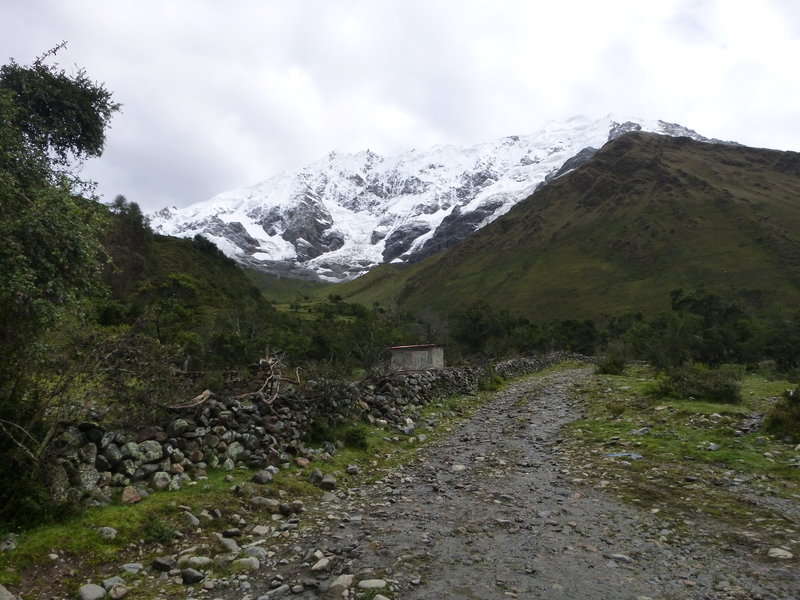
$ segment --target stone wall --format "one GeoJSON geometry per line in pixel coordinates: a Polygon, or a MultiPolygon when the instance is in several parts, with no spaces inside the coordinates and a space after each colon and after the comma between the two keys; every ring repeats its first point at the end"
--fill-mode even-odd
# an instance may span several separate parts
{"type": "MultiPolygon", "coordinates": [[[[301,388],[288,386],[272,403],[266,403],[263,394],[243,397],[212,397],[196,408],[177,413],[166,423],[145,427],[138,431],[105,430],[96,424],[86,423],[68,427],[59,440],[58,455],[49,471],[52,496],[59,501],[83,501],[90,505],[107,503],[116,492],[127,486],[143,489],[176,489],[213,468],[234,469],[237,465],[264,470],[289,462],[292,458],[324,451],[335,452],[335,445],[329,443],[326,448],[314,450],[307,448],[304,441],[315,423],[330,428],[352,419],[361,419],[386,426],[408,435],[414,430],[409,418],[431,401],[448,396],[473,392],[487,373],[483,367],[472,366],[390,374],[356,383],[309,382],[301,388]]],[[[541,370],[569,357],[562,353],[508,360],[494,365],[494,372],[505,379],[541,370]]]]}

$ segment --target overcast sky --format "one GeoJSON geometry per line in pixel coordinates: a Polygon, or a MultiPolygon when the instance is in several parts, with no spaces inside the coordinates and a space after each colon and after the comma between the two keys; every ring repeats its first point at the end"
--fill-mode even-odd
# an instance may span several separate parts
{"type": "Polygon", "coordinates": [[[759,146],[800,152],[800,0],[527,0],[0,0],[0,59],[27,64],[64,39],[69,46],[56,57],[64,68],[84,67],[91,78],[104,83],[124,108],[113,120],[103,157],[87,164],[84,174],[99,182],[99,192],[108,200],[121,193],[148,211],[165,206],[183,206],[312,162],[333,150],[352,152],[367,149],[386,154],[443,143],[472,144],[507,135],[534,133],[547,122],[577,115],[601,116],[609,113],[678,122],[704,135],[759,146]]]}

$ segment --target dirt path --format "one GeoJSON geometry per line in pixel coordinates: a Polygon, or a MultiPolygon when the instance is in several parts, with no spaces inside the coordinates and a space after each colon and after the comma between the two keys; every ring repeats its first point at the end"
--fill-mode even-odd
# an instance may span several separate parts
{"type": "Polygon", "coordinates": [[[236,600],[285,597],[311,598],[342,593],[328,588],[338,575],[353,575],[352,591],[369,579],[382,595],[395,600],[445,598],[488,599],[516,597],[558,599],[799,598],[800,582],[794,573],[775,565],[760,564],[744,550],[716,545],[703,538],[702,529],[690,523],[680,532],[666,528],[657,515],[626,505],[573,481],[559,456],[559,428],[582,414],[578,401],[570,399],[570,388],[588,376],[590,369],[574,369],[513,382],[447,438],[422,451],[418,460],[366,488],[342,491],[323,500],[320,512],[305,529],[287,530],[285,544],[275,547],[273,561],[250,575],[245,586],[227,590],[216,588],[209,597],[236,600]]]}

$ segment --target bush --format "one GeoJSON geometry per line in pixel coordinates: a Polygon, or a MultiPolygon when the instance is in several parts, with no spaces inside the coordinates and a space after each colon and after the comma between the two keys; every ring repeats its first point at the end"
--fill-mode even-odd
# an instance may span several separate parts
{"type": "Polygon", "coordinates": [[[737,369],[730,367],[721,367],[717,369],[710,369],[704,365],[698,364],[690,364],[670,369],[665,377],[660,379],[655,388],[656,396],[675,396],[686,399],[692,399],[711,402],[735,404],[741,401],[740,373],[737,369]]]}
{"type": "Polygon", "coordinates": [[[369,447],[369,441],[367,435],[367,430],[362,426],[356,426],[358,425],[347,428],[343,433],[341,437],[341,440],[345,447],[357,450],[367,451],[369,447]]]}
{"type": "Polygon", "coordinates": [[[599,359],[596,364],[595,369],[595,374],[622,375],[627,361],[625,345],[620,342],[612,342],[608,347],[604,356],[599,359]]]}
{"type": "Polygon", "coordinates": [[[144,524],[142,532],[144,540],[148,542],[152,542],[161,544],[165,544],[170,542],[175,534],[175,530],[158,517],[154,517],[146,520],[144,524]]]}
{"type": "Polygon", "coordinates": [[[778,437],[790,437],[796,440],[800,435],[800,385],[794,389],[784,392],[783,397],[770,408],[765,415],[764,424],[764,428],[772,434],[778,437]]]}
{"type": "Polygon", "coordinates": [[[207,389],[216,392],[218,392],[224,387],[225,379],[223,372],[219,370],[210,370],[204,372],[193,387],[198,394],[207,389]]]}
{"type": "Polygon", "coordinates": [[[334,439],[334,433],[328,424],[319,420],[314,420],[308,428],[305,438],[306,443],[316,445],[331,441],[334,439]]]}
{"type": "Polygon", "coordinates": [[[483,391],[497,391],[501,389],[505,382],[505,380],[494,371],[494,367],[490,364],[487,368],[487,373],[485,378],[478,379],[478,390],[483,391]]]}

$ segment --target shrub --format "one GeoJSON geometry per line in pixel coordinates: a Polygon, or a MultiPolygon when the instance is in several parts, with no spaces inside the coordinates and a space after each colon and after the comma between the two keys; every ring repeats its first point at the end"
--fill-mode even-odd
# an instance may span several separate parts
{"type": "Polygon", "coordinates": [[[367,435],[367,430],[362,426],[357,425],[348,428],[342,433],[341,440],[345,447],[363,451],[367,451],[369,447],[369,441],[367,435]]]}
{"type": "Polygon", "coordinates": [[[332,430],[328,424],[319,420],[314,420],[309,426],[305,437],[305,441],[310,444],[322,444],[326,442],[334,440],[334,435],[332,430]]]}
{"type": "Polygon", "coordinates": [[[595,374],[623,375],[624,370],[627,360],[625,345],[618,341],[610,343],[607,349],[605,355],[598,360],[595,366],[595,374]]]}
{"type": "Polygon", "coordinates": [[[764,428],[772,434],[778,437],[790,437],[796,440],[800,435],[800,384],[795,389],[784,392],[783,397],[779,400],[767,411],[764,421],[764,428]]]}
{"type": "Polygon", "coordinates": [[[487,370],[486,377],[478,380],[478,390],[483,391],[496,391],[500,390],[505,382],[505,380],[495,372],[493,365],[489,364],[487,370]]]}
{"type": "Polygon", "coordinates": [[[199,393],[207,389],[217,392],[223,388],[225,380],[223,372],[219,370],[209,370],[204,372],[193,387],[199,393]]]}
{"type": "Polygon", "coordinates": [[[157,516],[146,520],[143,526],[143,538],[148,542],[152,542],[161,544],[165,544],[171,541],[176,531],[157,516]]]}
{"type": "Polygon", "coordinates": [[[721,367],[717,369],[712,369],[700,364],[690,364],[670,369],[665,377],[658,380],[655,390],[657,396],[675,396],[686,399],[693,399],[710,402],[734,404],[741,401],[740,373],[733,367],[721,367]]]}

